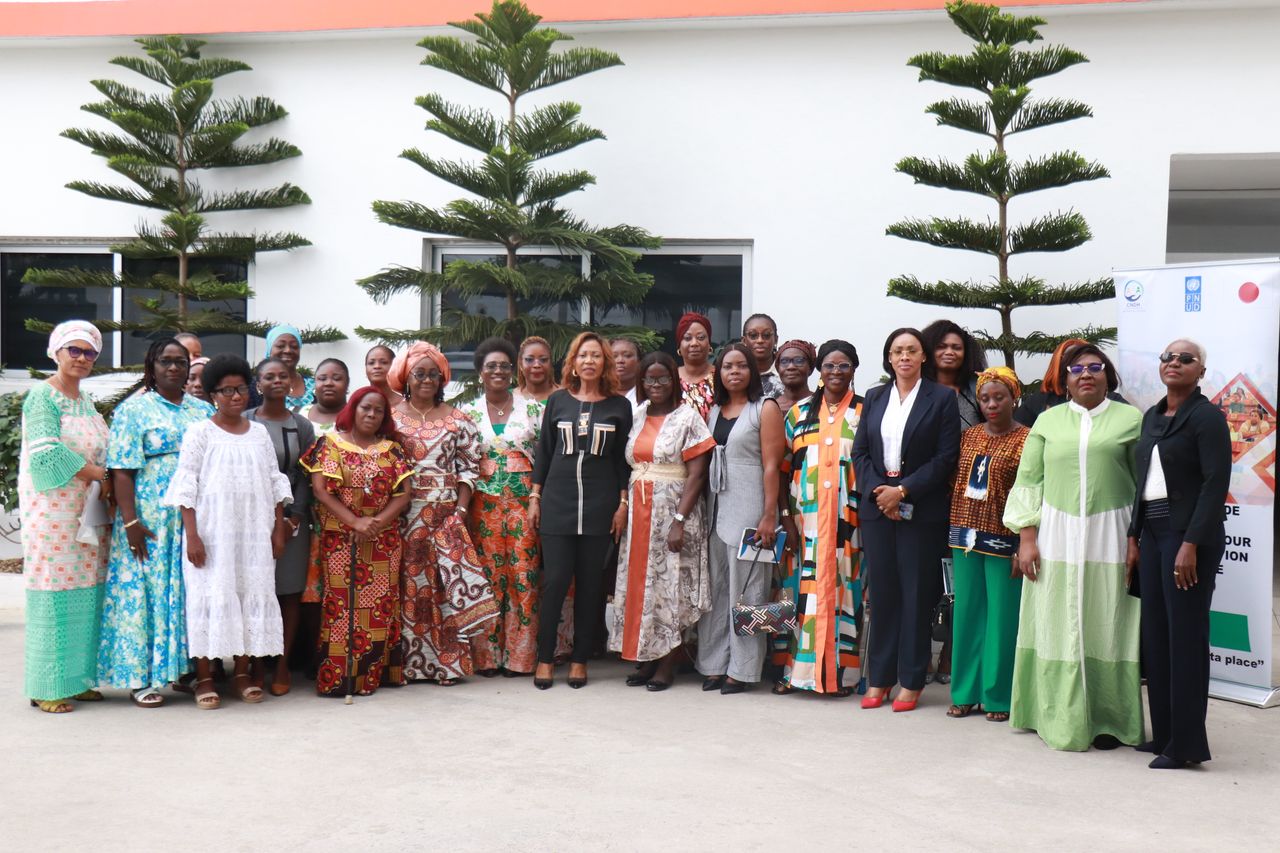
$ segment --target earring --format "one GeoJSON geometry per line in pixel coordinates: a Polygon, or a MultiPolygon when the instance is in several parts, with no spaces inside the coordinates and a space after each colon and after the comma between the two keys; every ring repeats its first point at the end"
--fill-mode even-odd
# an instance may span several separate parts
{"type": "Polygon", "coordinates": [[[579,378],[579,376],[578,372],[576,368],[571,371],[573,378],[579,378]]]}

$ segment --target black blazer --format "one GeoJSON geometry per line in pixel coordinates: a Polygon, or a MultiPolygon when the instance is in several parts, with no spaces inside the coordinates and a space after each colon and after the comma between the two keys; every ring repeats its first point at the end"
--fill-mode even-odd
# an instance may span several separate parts
{"type": "Polygon", "coordinates": [[[1197,389],[1170,420],[1166,415],[1167,399],[1162,399],[1144,414],[1141,433],[1136,449],[1137,473],[1137,492],[1128,536],[1139,537],[1142,527],[1142,492],[1148,474],[1153,447],[1159,446],[1161,465],[1167,485],[1171,527],[1184,532],[1183,541],[1195,545],[1208,544],[1224,536],[1223,510],[1228,492],[1232,459],[1230,432],[1225,416],[1197,389]]]}
{"type": "MultiPolygon", "coordinates": [[[[907,502],[914,505],[913,519],[925,522],[948,522],[952,479],[957,462],[962,428],[955,392],[923,377],[903,433],[902,476],[900,482],[908,492],[907,502]]],[[[873,498],[874,488],[887,483],[881,428],[890,393],[896,393],[891,382],[867,391],[860,420],[855,436],[853,456],[861,519],[880,519],[882,515],[873,498]]]]}

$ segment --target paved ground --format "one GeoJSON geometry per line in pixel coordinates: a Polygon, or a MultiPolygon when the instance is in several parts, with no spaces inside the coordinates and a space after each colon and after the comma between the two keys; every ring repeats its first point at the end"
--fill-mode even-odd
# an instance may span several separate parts
{"type": "Polygon", "coordinates": [[[1177,850],[1272,849],[1280,829],[1280,710],[1265,711],[1213,701],[1208,722],[1216,760],[1197,771],[1156,772],[1135,751],[1057,753],[1035,737],[975,718],[947,720],[943,690],[927,688],[921,708],[910,714],[860,710],[855,699],[703,694],[692,675],[662,695],[624,687],[621,663],[595,664],[590,685],[576,692],[562,683],[542,694],[526,679],[477,680],[451,689],[420,685],[385,691],[350,706],[301,691],[251,707],[225,697],[222,710],[201,713],[186,696],[158,710],[135,709],[120,692],[61,718],[38,713],[21,697],[21,614],[0,612],[0,740],[3,849],[103,850],[767,850],[789,849],[975,850],[1177,850]]]}

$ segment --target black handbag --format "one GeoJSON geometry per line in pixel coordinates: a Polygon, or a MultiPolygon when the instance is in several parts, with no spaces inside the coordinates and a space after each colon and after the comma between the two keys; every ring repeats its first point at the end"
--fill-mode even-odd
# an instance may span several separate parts
{"type": "Polygon", "coordinates": [[[944,594],[935,607],[932,616],[932,639],[937,642],[945,642],[951,638],[954,603],[954,594],[944,594]]]}

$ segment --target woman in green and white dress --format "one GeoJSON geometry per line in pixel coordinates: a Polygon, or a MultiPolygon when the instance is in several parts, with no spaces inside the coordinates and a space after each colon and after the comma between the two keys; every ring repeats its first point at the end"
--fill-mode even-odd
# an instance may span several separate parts
{"type": "Polygon", "coordinates": [[[1139,600],[1127,594],[1125,583],[1126,534],[1136,489],[1134,453],[1143,418],[1137,408],[1106,398],[1120,384],[1113,365],[1094,345],[1080,345],[1062,359],[1070,403],[1044,411],[1027,438],[1003,519],[1006,526],[1021,535],[1017,561],[1024,578],[1012,689],[1011,726],[1035,730],[1049,747],[1067,750],[1108,749],[1144,741],[1139,665],[1139,600]]]}

